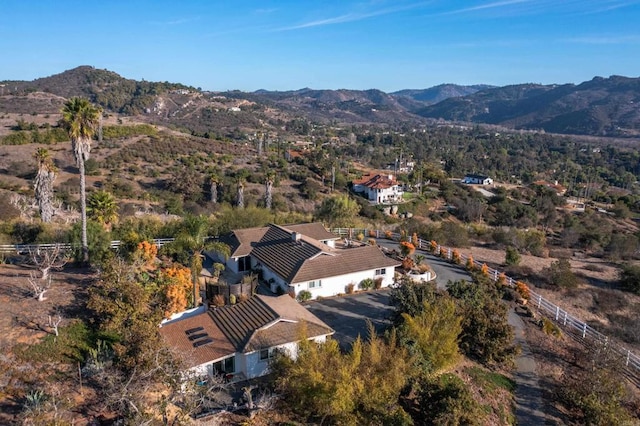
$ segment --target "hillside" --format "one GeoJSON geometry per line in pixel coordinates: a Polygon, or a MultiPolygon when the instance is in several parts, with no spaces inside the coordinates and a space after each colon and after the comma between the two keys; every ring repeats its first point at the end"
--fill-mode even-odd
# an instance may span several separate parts
{"type": "Polygon", "coordinates": [[[496,86],[484,85],[475,85],[467,86],[452,84],[443,84],[426,89],[404,89],[390,94],[398,98],[402,97],[429,104],[435,104],[450,98],[456,98],[470,95],[482,90],[493,88],[496,86]]]}
{"type": "Polygon", "coordinates": [[[640,97],[640,79],[615,76],[607,78],[598,77],[578,85],[546,85],[526,84],[487,89],[462,98],[450,98],[434,105],[426,107],[415,112],[425,117],[456,121],[495,124],[517,129],[541,129],[552,133],[609,136],[637,136],[640,132],[640,112],[637,107],[640,97]]]}

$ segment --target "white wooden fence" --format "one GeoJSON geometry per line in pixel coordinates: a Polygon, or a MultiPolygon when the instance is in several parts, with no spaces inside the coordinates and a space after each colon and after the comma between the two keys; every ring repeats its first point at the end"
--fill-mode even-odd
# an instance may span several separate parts
{"type": "MultiPolygon", "coordinates": [[[[562,329],[584,344],[589,345],[598,344],[608,348],[619,360],[632,382],[640,387],[640,357],[631,351],[567,312],[567,311],[549,301],[531,289],[529,303],[532,308],[537,309],[540,314],[553,321],[562,329]]],[[[332,232],[345,238],[352,239],[362,234],[365,240],[369,238],[386,238],[395,241],[400,241],[402,235],[378,230],[347,228],[335,228],[332,232]]],[[[418,244],[416,248],[421,250],[430,251],[435,255],[439,255],[448,261],[453,261],[453,249],[438,245],[432,250],[431,242],[418,238],[418,244]]],[[[497,281],[502,274],[501,272],[485,265],[490,278],[497,281]]],[[[467,263],[469,257],[459,252],[461,268],[467,263]]],[[[505,275],[506,284],[514,288],[516,281],[505,275]]],[[[481,269],[484,264],[473,259],[473,263],[477,269],[481,269]]]]}
{"type": "MultiPolygon", "coordinates": [[[[48,244],[29,244],[7,245],[0,245],[0,254],[12,254],[16,253],[21,254],[26,254],[35,250],[45,250],[57,248],[60,248],[64,250],[69,250],[80,247],[80,244],[65,243],[52,243],[48,244]]],[[[152,242],[159,248],[166,244],[174,241],[174,238],[164,238],[162,239],[154,239],[152,242]]],[[[116,250],[120,247],[121,241],[119,240],[113,240],[110,244],[110,248],[116,250]]]]}

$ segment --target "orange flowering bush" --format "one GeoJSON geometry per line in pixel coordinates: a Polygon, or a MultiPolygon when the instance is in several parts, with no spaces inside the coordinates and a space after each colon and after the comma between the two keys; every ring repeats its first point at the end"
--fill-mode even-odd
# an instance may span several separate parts
{"type": "Polygon", "coordinates": [[[134,258],[142,260],[146,264],[151,264],[156,257],[158,252],[158,249],[156,245],[147,241],[143,241],[137,244],[136,249],[134,253],[134,258]]]}
{"type": "Polygon", "coordinates": [[[392,232],[390,231],[385,231],[385,238],[390,239],[392,239],[392,232]]]}
{"type": "Polygon", "coordinates": [[[474,270],[475,268],[475,264],[472,256],[471,255],[467,258],[466,267],[469,270],[474,270]]]}
{"type": "Polygon", "coordinates": [[[484,264],[481,267],[481,273],[486,276],[490,275],[489,274],[489,269],[487,264],[486,263],[482,263],[484,264]]]}
{"type": "Polygon", "coordinates": [[[415,251],[415,246],[410,242],[406,241],[402,241],[401,243],[400,241],[400,249],[403,256],[408,257],[406,256],[411,256],[415,251]]]}
{"type": "Polygon", "coordinates": [[[520,295],[523,299],[527,300],[530,299],[530,290],[528,286],[528,285],[523,282],[517,280],[516,285],[516,290],[520,295]]]}
{"type": "Polygon", "coordinates": [[[458,250],[454,249],[452,252],[452,262],[456,264],[460,264],[461,262],[461,258],[460,254],[458,250]]]}
{"type": "Polygon", "coordinates": [[[506,276],[503,271],[502,273],[500,273],[498,277],[497,284],[500,286],[505,286],[507,282],[507,280],[506,276]]]}
{"type": "Polygon", "coordinates": [[[191,272],[189,268],[178,266],[162,269],[162,275],[165,281],[164,290],[164,295],[166,303],[165,316],[168,317],[175,313],[183,311],[187,308],[189,297],[192,291],[191,272]]]}
{"type": "Polygon", "coordinates": [[[402,264],[403,269],[404,269],[407,271],[411,270],[414,267],[415,263],[413,259],[409,257],[407,257],[403,259],[402,264]]]}
{"type": "Polygon", "coordinates": [[[430,243],[430,247],[431,251],[435,253],[436,250],[438,246],[437,242],[435,240],[431,240],[430,243]]]}

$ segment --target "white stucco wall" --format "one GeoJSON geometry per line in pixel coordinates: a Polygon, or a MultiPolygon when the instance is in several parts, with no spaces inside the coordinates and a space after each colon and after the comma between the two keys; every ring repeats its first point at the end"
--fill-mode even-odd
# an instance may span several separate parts
{"type": "Polygon", "coordinates": [[[333,296],[342,293],[346,293],[346,286],[350,283],[354,283],[354,289],[358,291],[360,282],[367,278],[375,279],[380,276],[383,276],[382,287],[387,287],[393,283],[394,277],[394,267],[386,267],[386,275],[375,275],[375,271],[379,268],[333,277],[321,279],[321,287],[308,289],[308,282],[295,283],[294,286],[296,295],[303,290],[307,290],[311,292],[312,298],[333,296]]]}

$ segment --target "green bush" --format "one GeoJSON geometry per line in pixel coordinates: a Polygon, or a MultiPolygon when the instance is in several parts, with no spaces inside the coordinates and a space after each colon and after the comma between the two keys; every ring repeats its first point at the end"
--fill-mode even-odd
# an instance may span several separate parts
{"type": "Polygon", "coordinates": [[[297,296],[297,300],[300,302],[304,302],[310,300],[312,297],[312,295],[310,291],[306,290],[303,290],[299,292],[297,296]]]}
{"type": "Polygon", "coordinates": [[[373,279],[369,278],[365,278],[367,279],[363,279],[359,284],[359,288],[362,290],[366,290],[365,291],[373,288],[374,284],[374,283],[373,279]]]}

